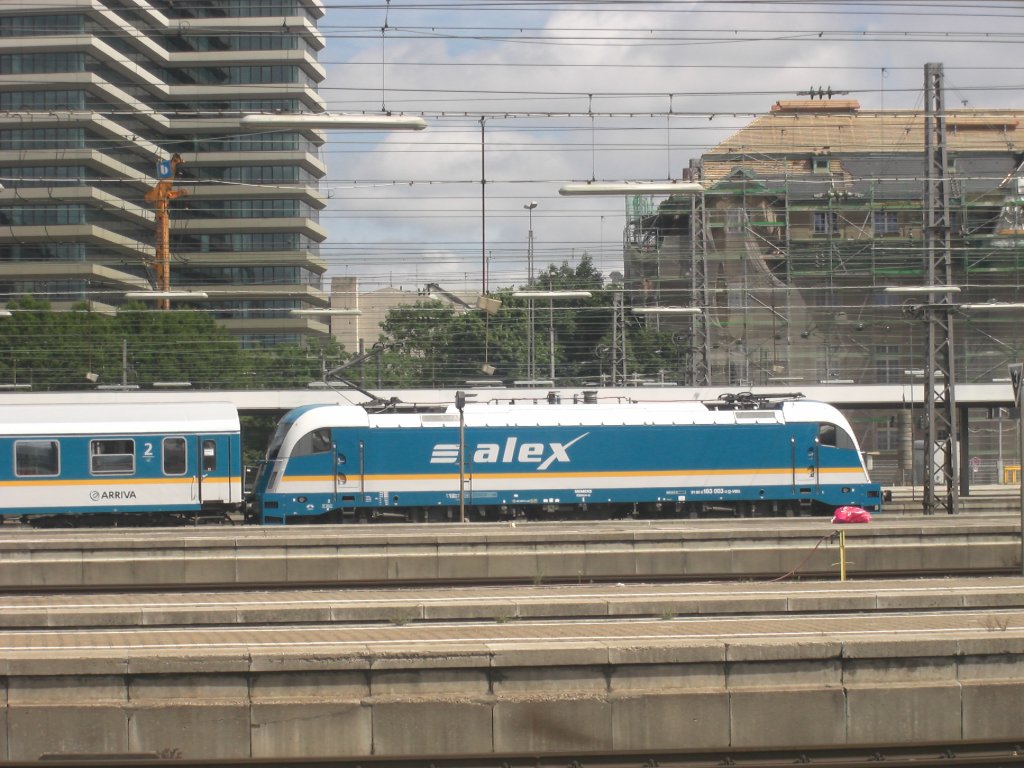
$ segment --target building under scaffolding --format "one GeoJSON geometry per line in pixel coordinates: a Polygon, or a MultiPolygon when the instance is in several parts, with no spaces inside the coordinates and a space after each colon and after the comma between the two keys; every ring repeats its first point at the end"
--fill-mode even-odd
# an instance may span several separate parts
{"type": "MultiPolygon", "coordinates": [[[[923,301],[884,291],[891,286],[920,286],[929,283],[929,258],[925,235],[925,116],[919,111],[864,111],[852,100],[783,101],[695,161],[688,172],[707,189],[700,202],[690,194],[671,197],[655,210],[634,215],[626,230],[625,280],[634,306],[706,305],[702,328],[691,318],[658,317],[663,328],[674,323],[680,349],[693,353],[706,348],[708,382],[739,387],[778,385],[792,390],[810,384],[920,383],[926,363],[926,326],[912,306],[923,301]]],[[[962,109],[946,113],[946,150],[954,281],[958,304],[1020,301],[1024,287],[1024,129],[1019,126],[1024,111],[962,109]]],[[[1007,366],[1024,356],[1024,312],[1002,313],[977,310],[957,312],[956,367],[958,382],[986,383],[1007,378],[1007,366]]],[[[876,457],[876,469],[882,481],[911,481],[915,473],[913,443],[922,439],[919,404],[910,403],[898,413],[875,413],[858,419],[861,440],[876,457]]],[[[976,482],[1001,482],[1006,464],[1002,442],[1013,452],[1015,422],[988,412],[970,415],[971,447],[976,482]]],[[[694,367],[681,364],[680,377],[694,384],[694,367]]]]}

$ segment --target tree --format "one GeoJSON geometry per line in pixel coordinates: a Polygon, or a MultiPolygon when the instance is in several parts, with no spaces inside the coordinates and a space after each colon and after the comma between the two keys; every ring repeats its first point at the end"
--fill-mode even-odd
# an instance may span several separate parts
{"type": "Polygon", "coordinates": [[[164,381],[187,381],[200,388],[235,387],[242,385],[248,362],[236,339],[224,329],[207,313],[184,310],[169,312],[152,310],[137,304],[127,304],[113,319],[113,336],[127,347],[130,382],[142,384],[164,381]]]}
{"type": "Polygon", "coordinates": [[[91,372],[109,376],[120,366],[120,351],[116,352],[116,368],[114,351],[117,343],[110,318],[79,308],[63,313],[52,312],[49,302],[27,296],[12,301],[7,305],[13,315],[0,321],[0,382],[14,384],[27,384],[39,389],[50,389],[62,386],[90,386],[84,375],[91,372]]]}
{"type": "MultiPolygon", "coordinates": [[[[485,376],[483,365],[495,368],[495,378],[508,382],[527,378],[528,299],[514,297],[514,290],[506,287],[493,295],[503,303],[494,317],[481,312],[463,311],[435,299],[391,309],[383,324],[380,384],[387,387],[456,387],[485,376]]],[[[620,332],[625,333],[626,367],[630,372],[648,379],[678,378],[686,366],[685,356],[671,333],[626,312],[621,328],[615,329],[615,294],[623,292],[620,285],[608,285],[588,254],[584,254],[577,265],[550,265],[522,288],[539,291],[590,291],[591,298],[555,300],[534,299],[534,338],[538,371],[549,358],[551,330],[555,339],[555,368],[559,382],[596,383],[609,373],[610,350],[620,332]]]]}
{"type": "Polygon", "coordinates": [[[325,369],[337,365],[345,356],[334,340],[302,346],[290,345],[243,350],[237,338],[218,325],[210,314],[183,309],[170,312],[154,310],[140,304],[127,304],[114,315],[91,311],[84,303],[64,312],[54,312],[48,302],[27,296],[8,303],[13,316],[0,320],[0,383],[27,384],[38,390],[79,389],[105,383],[150,386],[155,382],[189,382],[194,388],[283,387],[304,386],[321,378],[325,369]]]}
{"type": "Polygon", "coordinates": [[[613,334],[614,313],[613,304],[617,286],[606,286],[604,276],[596,268],[589,254],[584,253],[574,268],[564,261],[560,266],[550,265],[528,285],[528,290],[547,291],[589,291],[593,295],[587,298],[547,302],[543,299],[535,300],[535,336],[537,361],[550,359],[550,337],[553,329],[555,340],[555,365],[557,378],[583,383],[599,381],[604,365],[599,349],[610,347],[613,334]]]}

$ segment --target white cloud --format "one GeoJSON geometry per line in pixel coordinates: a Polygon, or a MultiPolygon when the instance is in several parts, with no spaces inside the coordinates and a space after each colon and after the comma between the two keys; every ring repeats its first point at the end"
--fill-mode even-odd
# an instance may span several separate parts
{"type": "Polygon", "coordinates": [[[529,200],[539,201],[533,217],[538,265],[563,262],[590,251],[605,272],[621,268],[621,239],[627,200],[559,197],[558,186],[577,179],[677,179],[689,162],[776,102],[815,87],[846,91],[865,108],[921,108],[924,63],[944,63],[948,106],[1021,106],[1021,71],[1009,67],[1024,29],[1019,3],[914,3],[896,0],[886,3],[621,3],[614,6],[551,2],[548,11],[480,10],[481,3],[451,4],[451,12],[391,6],[382,40],[385,4],[367,13],[334,9],[321,26],[329,41],[321,57],[330,71],[322,91],[332,110],[390,110],[428,114],[429,130],[414,135],[356,136],[333,134],[326,150],[331,200],[323,220],[331,235],[323,250],[333,274],[360,274],[369,283],[394,281],[394,274],[426,275],[456,291],[480,285],[482,261],[491,259],[491,288],[524,281],[529,200]],[[481,142],[485,148],[486,241],[482,243],[481,142]],[[356,26],[365,26],[363,38],[351,38],[356,26]],[[487,115],[482,142],[479,115],[487,115]]]}

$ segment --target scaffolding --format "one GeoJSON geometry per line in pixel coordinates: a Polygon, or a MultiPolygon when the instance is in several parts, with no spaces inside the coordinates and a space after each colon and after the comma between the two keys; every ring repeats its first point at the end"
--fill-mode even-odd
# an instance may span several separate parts
{"type": "MultiPolygon", "coordinates": [[[[876,474],[897,483],[935,479],[939,487],[959,474],[974,473],[976,482],[1000,482],[1005,461],[999,440],[1010,425],[1000,413],[975,414],[970,424],[975,436],[971,457],[957,456],[950,435],[957,432],[958,408],[946,394],[946,382],[987,383],[1007,377],[1007,366],[1024,357],[1024,326],[1019,316],[979,313],[957,319],[956,337],[952,333],[953,305],[934,316],[921,316],[922,297],[911,302],[884,289],[932,283],[961,286],[958,302],[1019,301],[1024,287],[1024,127],[1018,129],[1024,110],[944,110],[946,137],[922,115],[895,111],[862,113],[855,101],[781,102],[700,158],[704,195],[677,194],[629,223],[625,245],[625,292],[628,305],[686,305],[707,307],[699,330],[691,317],[664,318],[684,351],[706,350],[705,367],[692,366],[694,356],[680,354],[680,380],[696,384],[799,387],[814,384],[909,384],[917,395],[897,413],[872,413],[856,417],[861,443],[875,456],[876,474]],[[928,388],[939,395],[933,406],[943,418],[928,416],[928,388]],[[942,476],[930,474],[937,447],[941,447],[942,476]],[[928,153],[925,140],[929,131],[944,151],[928,153]],[[926,162],[931,164],[934,179],[926,185],[926,162]],[[938,431],[929,435],[926,425],[937,423],[938,431]]],[[[957,503],[940,493],[932,506],[947,511],[957,503]]]]}

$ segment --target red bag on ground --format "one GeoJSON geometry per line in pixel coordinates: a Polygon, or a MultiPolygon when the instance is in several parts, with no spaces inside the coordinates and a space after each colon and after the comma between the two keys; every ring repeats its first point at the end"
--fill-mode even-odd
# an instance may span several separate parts
{"type": "Polygon", "coordinates": [[[836,508],[831,523],[866,523],[871,521],[871,514],[866,510],[857,506],[848,505],[836,508]]]}

